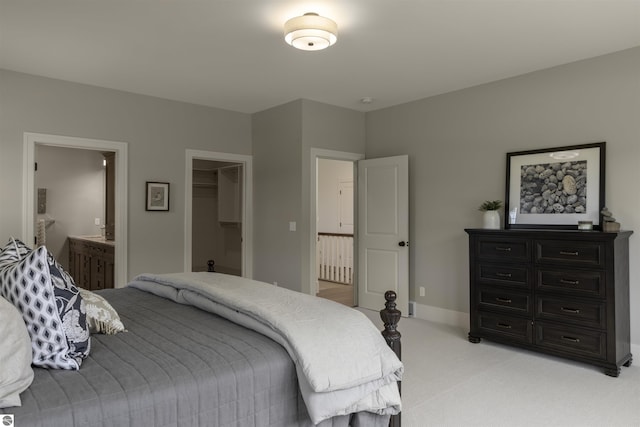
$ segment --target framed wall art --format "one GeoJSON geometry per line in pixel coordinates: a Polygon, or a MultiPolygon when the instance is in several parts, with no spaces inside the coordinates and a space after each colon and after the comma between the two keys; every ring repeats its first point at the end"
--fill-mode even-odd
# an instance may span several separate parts
{"type": "Polygon", "coordinates": [[[578,229],[578,221],[591,221],[594,229],[601,229],[601,211],[605,204],[605,142],[568,146],[546,149],[507,153],[505,211],[505,228],[527,228],[578,229]]]}
{"type": "Polygon", "coordinates": [[[146,182],[146,211],[169,211],[169,191],[170,185],[166,182],[146,182]]]}

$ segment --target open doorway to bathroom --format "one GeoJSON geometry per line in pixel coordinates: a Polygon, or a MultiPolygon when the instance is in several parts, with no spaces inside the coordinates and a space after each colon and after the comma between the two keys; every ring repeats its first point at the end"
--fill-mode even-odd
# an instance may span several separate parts
{"type": "Polygon", "coordinates": [[[106,221],[112,224],[113,250],[113,259],[108,260],[110,266],[98,263],[92,256],[92,251],[88,250],[78,260],[82,265],[85,278],[74,274],[78,286],[89,288],[121,287],[127,284],[127,245],[122,243],[127,241],[127,195],[128,191],[127,176],[127,144],[122,142],[33,133],[24,133],[23,193],[23,207],[22,240],[35,246],[38,228],[41,241],[45,241],[49,250],[73,273],[69,236],[92,236],[104,243],[102,235],[106,221]],[[41,192],[41,206],[38,206],[38,188],[47,190],[41,192]],[[81,220],[72,216],[82,211],[81,220]],[[84,211],[85,206],[93,210],[89,212],[84,211]],[[92,278],[101,278],[97,284],[92,278]],[[68,212],[69,207],[73,207],[73,212],[68,212]],[[36,170],[40,160],[40,170],[36,170]]]}
{"type": "Polygon", "coordinates": [[[48,249],[66,270],[69,270],[69,238],[89,238],[95,240],[105,240],[105,223],[107,206],[106,179],[106,161],[102,152],[93,150],[42,145],[37,145],[35,155],[37,167],[35,177],[36,194],[37,198],[35,215],[36,245],[46,245],[48,249]]]}

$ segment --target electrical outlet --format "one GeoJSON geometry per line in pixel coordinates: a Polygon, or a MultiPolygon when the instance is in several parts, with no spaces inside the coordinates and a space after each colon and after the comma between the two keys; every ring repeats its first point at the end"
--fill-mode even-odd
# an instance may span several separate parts
{"type": "Polygon", "coordinates": [[[422,297],[426,296],[425,295],[425,287],[421,287],[423,286],[419,287],[419,295],[422,297]]]}
{"type": "Polygon", "coordinates": [[[100,224],[100,218],[95,218],[94,220],[94,224],[97,226],[101,225],[100,224]]]}

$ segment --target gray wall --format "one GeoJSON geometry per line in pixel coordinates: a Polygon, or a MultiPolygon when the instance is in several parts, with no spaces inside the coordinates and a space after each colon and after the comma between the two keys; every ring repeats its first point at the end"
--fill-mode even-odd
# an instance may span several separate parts
{"type": "Polygon", "coordinates": [[[23,133],[30,132],[128,142],[129,167],[128,232],[128,274],[130,278],[141,272],[174,272],[183,270],[185,162],[185,148],[251,155],[251,119],[250,115],[106,89],[0,70],[1,119],[0,124],[0,241],[3,245],[10,236],[21,236],[23,133]],[[170,212],[146,212],[144,208],[145,185],[146,181],[167,181],[171,183],[170,212]]]}
{"type": "Polygon", "coordinates": [[[254,278],[271,283],[277,281],[279,285],[307,293],[311,292],[310,266],[316,259],[311,259],[308,250],[310,243],[310,187],[311,149],[316,148],[356,153],[364,153],[364,113],[307,100],[300,100],[253,114],[254,173],[254,278]],[[289,231],[289,221],[296,221],[296,232],[289,231]]]}
{"type": "Polygon", "coordinates": [[[640,47],[629,50],[591,59],[373,112],[367,114],[367,158],[408,153],[410,160],[410,217],[411,265],[410,276],[411,298],[423,305],[461,312],[468,312],[468,273],[467,236],[462,229],[482,226],[481,214],[476,208],[485,200],[504,199],[506,152],[606,141],[606,203],[625,229],[635,230],[637,234],[631,237],[631,306],[632,342],[640,344],[640,273],[640,201],[637,186],[640,181],[640,169],[637,164],[640,157],[640,47]],[[426,287],[426,296],[421,298],[416,290],[421,286],[426,287]]]}
{"type": "Polygon", "coordinates": [[[299,237],[300,227],[294,232],[289,231],[289,222],[293,221],[301,225],[301,187],[302,169],[301,159],[302,143],[302,101],[295,101],[253,115],[254,219],[254,278],[295,290],[300,290],[300,282],[302,257],[299,237]]]}

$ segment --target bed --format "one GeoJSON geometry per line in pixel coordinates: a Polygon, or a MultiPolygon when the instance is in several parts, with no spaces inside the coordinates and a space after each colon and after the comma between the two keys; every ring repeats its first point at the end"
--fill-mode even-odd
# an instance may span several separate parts
{"type": "MultiPolygon", "coordinates": [[[[326,300],[303,307],[298,304],[299,299],[318,299],[257,282],[216,273],[187,273],[178,275],[142,275],[124,288],[99,291],[99,295],[107,300],[118,313],[127,331],[111,335],[91,334],[91,351],[77,370],[34,368],[33,382],[20,396],[23,405],[0,409],[0,413],[12,414],[18,426],[285,426],[372,426],[399,425],[400,401],[394,394],[399,388],[402,370],[399,360],[399,334],[396,329],[399,313],[395,308],[395,293],[387,293],[387,306],[381,313],[385,322],[383,345],[398,355],[398,362],[391,360],[393,374],[357,385],[350,378],[340,385],[335,380],[351,373],[325,378],[323,369],[314,373],[315,367],[330,359],[318,356],[341,354],[339,359],[368,345],[359,334],[355,336],[336,334],[336,343],[345,347],[321,345],[315,355],[304,356],[304,347],[311,343],[288,342],[289,336],[305,330],[289,326],[309,323],[309,313],[317,312],[363,314],[326,300]],[[374,387],[374,405],[360,397],[345,406],[341,401],[352,398],[352,389],[374,387]],[[281,311],[285,316],[259,320],[256,313],[263,309],[270,313],[281,311]],[[243,302],[238,293],[258,295],[259,304],[243,302]],[[209,295],[210,282],[220,282],[222,288],[209,295]],[[351,347],[343,342],[345,336],[352,340],[351,347]],[[229,300],[240,299],[239,305],[229,300]]],[[[319,326],[313,331],[314,339],[324,334],[319,326]]]]}

